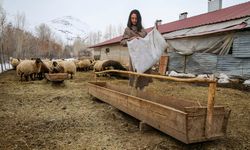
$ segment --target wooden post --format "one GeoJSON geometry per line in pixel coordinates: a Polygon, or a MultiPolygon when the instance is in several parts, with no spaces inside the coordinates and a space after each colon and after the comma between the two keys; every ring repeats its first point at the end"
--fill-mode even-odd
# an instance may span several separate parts
{"type": "Polygon", "coordinates": [[[159,66],[159,71],[160,75],[165,75],[167,70],[168,60],[168,56],[161,56],[159,66]]]}
{"type": "MultiPolygon", "coordinates": [[[[209,83],[208,97],[207,108],[206,124],[205,133],[206,137],[209,138],[212,134],[213,136],[213,114],[214,110],[215,98],[215,94],[217,83],[215,82],[211,83],[209,83]]],[[[212,78],[214,79],[214,75],[212,78]]]]}

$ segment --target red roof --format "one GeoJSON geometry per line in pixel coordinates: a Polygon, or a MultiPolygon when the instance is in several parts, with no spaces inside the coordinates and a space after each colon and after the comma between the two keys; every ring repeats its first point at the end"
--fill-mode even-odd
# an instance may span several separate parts
{"type": "MultiPolygon", "coordinates": [[[[215,11],[195,16],[181,20],[176,21],[160,25],[158,29],[162,34],[165,33],[172,32],[178,30],[196,27],[205,25],[218,23],[241,18],[244,17],[250,16],[250,1],[248,2],[229,7],[215,11]]],[[[122,35],[118,37],[114,38],[95,45],[91,46],[92,48],[112,44],[118,43],[122,39],[122,35]]],[[[148,28],[145,30],[149,31],[153,28],[151,27],[152,28],[148,28]]]]}

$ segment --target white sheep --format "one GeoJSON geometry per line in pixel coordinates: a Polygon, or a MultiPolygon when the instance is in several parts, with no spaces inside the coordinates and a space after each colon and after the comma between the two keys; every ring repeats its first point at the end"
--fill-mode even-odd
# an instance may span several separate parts
{"type": "Polygon", "coordinates": [[[77,64],[78,68],[79,66],[79,71],[88,71],[89,70],[91,65],[91,61],[88,59],[84,59],[86,60],[80,60],[77,64]]]}
{"type": "Polygon", "coordinates": [[[12,66],[14,70],[15,70],[18,65],[21,61],[21,60],[16,58],[10,57],[10,63],[12,66]]]}
{"type": "Polygon", "coordinates": [[[34,80],[33,75],[34,75],[40,72],[42,63],[41,59],[37,58],[36,60],[24,60],[17,66],[16,71],[17,75],[21,77],[21,81],[22,81],[22,77],[24,76],[27,82],[28,81],[29,75],[32,80],[34,80]]]}
{"type": "Polygon", "coordinates": [[[95,72],[102,71],[103,70],[102,65],[105,61],[108,61],[106,60],[99,60],[95,61],[95,63],[93,67],[93,71],[95,72]]]}
{"type": "Polygon", "coordinates": [[[72,61],[75,63],[77,71],[81,71],[79,69],[79,65],[78,64],[80,60],[75,59],[75,60],[72,61]]]}
{"type": "Polygon", "coordinates": [[[71,75],[71,80],[73,77],[73,76],[76,72],[76,66],[74,62],[72,61],[62,61],[57,63],[59,64],[59,65],[63,67],[64,71],[64,73],[67,73],[71,75]]]}

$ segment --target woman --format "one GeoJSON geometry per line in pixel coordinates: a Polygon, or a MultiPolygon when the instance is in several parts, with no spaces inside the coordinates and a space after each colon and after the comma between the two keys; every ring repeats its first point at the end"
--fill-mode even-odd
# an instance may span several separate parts
{"type": "MultiPolygon", "coordinates": [[[[127,46],[127,42],[136,38],[142,37],[143,39],[147,34],[147,33],[143,28],[141,21],[142,20],[141,17],[140,12],[137,10],[132,10],[130,13],[128,20],[127,27],[125,30],[124,34],[122,38],[121,43],[123,46],[127,46]]],[[[135,85],[135,87],[141,89],[141,90],[151,82],[152,82],[152,80],[151,78],[143,77],[141,76],[136,79],[138,80],[135,80],[135,77],[131,75],[130,76],[130,80],[129,85],[131,86],[135,85]],[[134,83],[135,82],[137,83],[134,83]]],[[[132,66],[131,60],[130,58],[130,62],[129,67],[130,71],[135,71],[132,66]]],[[[144,73],[151,73],[151,68],[144,73]]]]}

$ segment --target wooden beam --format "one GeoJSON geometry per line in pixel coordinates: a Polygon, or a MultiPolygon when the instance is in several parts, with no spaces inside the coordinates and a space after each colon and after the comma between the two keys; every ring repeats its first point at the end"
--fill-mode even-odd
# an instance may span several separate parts
{"type": "Polygon", "coordinates": [[[184,82],[195,83],[193,82],[208,83],[216,83],[216,80],[214,79],[210,79],[196,78],[198,77],[192,78],[179,78],[166,76],[158,75],[149,74],[139,73],[134,72],[130,71],[114,70],[104,70],[106,71],[96,72],[94,73],[98,74],[109,73],[116,72],[114,73],[128,74],[140,76],[149,77],[159,79],[169,80],[173,81],[184,82]]]}

